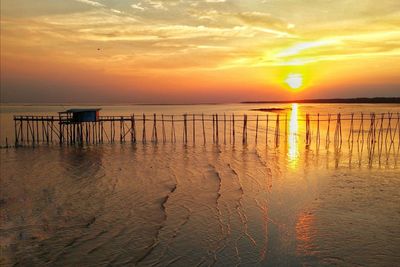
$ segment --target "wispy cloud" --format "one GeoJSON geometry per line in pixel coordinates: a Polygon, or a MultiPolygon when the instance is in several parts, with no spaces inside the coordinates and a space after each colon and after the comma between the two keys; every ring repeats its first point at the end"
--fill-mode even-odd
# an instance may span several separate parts
{"type": "Polygon", "coordinates": [[[144,6],[143,8],[141,3],[136,3],[138,4],[131,4],[131,8],[136,9],[142,11],[146,10],[145,9],[144,6]]]}
{"type": "Polygon", "coordinates": [[[105,7],[105,5],[95,1],[89,0],[74,0],[77,2],[83,3],[89,5],[97,7],[105,7]]]}
{"type": "Polygon", "coordinates": [[[305,50],[315,48],[336,44],[340,43],[336,40],[320,40],[316,41],[299,43],[281,52],[276,55],[278,57],[286,57],[296,55],[300,53],[305,50]]]}

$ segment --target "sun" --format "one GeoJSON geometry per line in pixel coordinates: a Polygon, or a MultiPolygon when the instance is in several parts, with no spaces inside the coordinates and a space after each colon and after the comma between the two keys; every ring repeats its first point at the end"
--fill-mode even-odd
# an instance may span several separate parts
{"type": "Polygon", "coordinates": [[[286,77],[285,82],[288,84],[291,89],[296,90],[300,88],[303,84],[303,76],[301,74],[295,73],[291,73],[286,77]]]}

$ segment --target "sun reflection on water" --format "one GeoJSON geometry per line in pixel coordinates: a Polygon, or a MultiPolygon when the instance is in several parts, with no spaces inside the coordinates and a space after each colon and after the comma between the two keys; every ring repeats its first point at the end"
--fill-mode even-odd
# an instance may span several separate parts
{"type": "Polygon", "coordinates": [[[289,147],[288,152],[288,157],[289,163],[292,168],[294,168],[297,166],[299,153],[298,148],[298,104],[293,102],[292,107],[289,129],[289,136],[288,143],[289,147]]]}

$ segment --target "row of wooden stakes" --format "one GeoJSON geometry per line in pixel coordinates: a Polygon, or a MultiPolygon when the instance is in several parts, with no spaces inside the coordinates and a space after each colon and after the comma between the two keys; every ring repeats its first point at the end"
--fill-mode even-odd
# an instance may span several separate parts
{"type": "MultiPolygon", "coordinates": [[[[52,143],[57,142],[62,145],[87,144],[97,144],[107,142],[126,141],[146,143],[148,140],[155,143],[168,141],[173,143],[177,142],[178,123],[182,128],[181,138],[184,144],[189,143],[190,139],[193,144],[200,141],[204,144],[211,142],[215,144],[234,144],[238,141],[243,144],[249,144],[249,128],[254,134],[254,143],[259,143],[263,133],[265,144],[271,143],[276,147],[280,146],[281,138],[288,136],[288,124],[293,122],[291,117],[289,123],[287,114],[225,115],[213,114],[209,115],[201,114],[163,115],[154,114],[150,115],[142,114],[143,115],[119,116],[101,116],[98,120],[91,122],[73,122],[66,118],[55,116],[14,116],[15,130],[15,145],[20,146],[26,144],[35,145],[41,143],[52,143]],[[208,140],[207,131],[212,131],[212,139],[208,140]],[[147,135],[151,132],[150,139],[147,135]],[[196,134],[198,130],[201,134],[196,134]],[[208,127],[211,122],[212,126],[208,127]]],[[[311,147],[313,139],[317,150],[321,147],[322,123],[326,125],[325,148],[329,149],[333,135],[333,146],[336,150],[341,148],[343,141],[343,121],[348,122],[348,144],[355,142],[366,144],[368,152],[373,154],[377,146],[378,153],[382,153],[384,147],[390,151],[395,145],[400,146],[400,115],[391,113],[377,115],[373,113],[369,114],[338,114],[317,115],[306,114],[304,118],[294,118],[298,123],[305,122],[305,147],[311,147]]],[[[290,133],[300,136],[300,133],[290,133]]]]}

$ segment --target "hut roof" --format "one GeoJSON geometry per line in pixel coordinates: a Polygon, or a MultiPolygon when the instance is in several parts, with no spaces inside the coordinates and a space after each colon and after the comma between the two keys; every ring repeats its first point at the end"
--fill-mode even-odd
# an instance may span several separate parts
{"type": "Polygon", "coordinates": [[[74,109],[69,109],[65,111],[61,112],[58,113],[75,113],[88,112],[92,112],[101,110],[101,108],[76,108],[74,109]]]}

